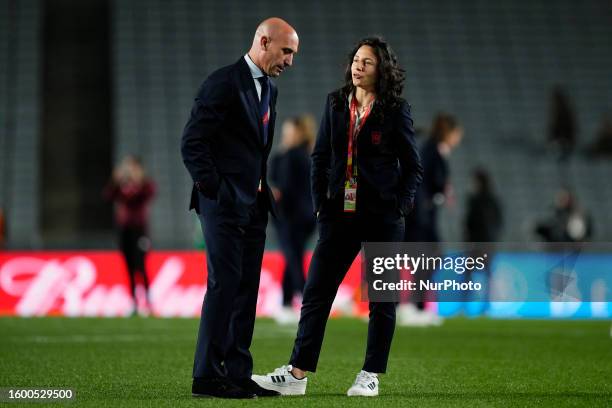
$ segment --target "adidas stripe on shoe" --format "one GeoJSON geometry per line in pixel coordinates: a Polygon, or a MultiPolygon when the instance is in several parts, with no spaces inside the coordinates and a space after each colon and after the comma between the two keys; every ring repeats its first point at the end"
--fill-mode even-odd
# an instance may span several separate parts
{"type": "Polygon", "coordinates": [[[351,387],[347,392],[347,396],[366,396],[370,397],[374,396],[378,396],[379,387],[378,389],[379,380],[376,374],[367,372],[362,370],[358,374],[354,383],[351,387]]]}
{"type": "Polygon", "coordinates": [[[256,382],[261,387],[270,390],[278,391],[281,395],[304,395],[306,390],[307,378],[297,379],[291,374],[292,366],[290,365],[284,365],[265,375],[252,375],[252,380],[256,382]]]}

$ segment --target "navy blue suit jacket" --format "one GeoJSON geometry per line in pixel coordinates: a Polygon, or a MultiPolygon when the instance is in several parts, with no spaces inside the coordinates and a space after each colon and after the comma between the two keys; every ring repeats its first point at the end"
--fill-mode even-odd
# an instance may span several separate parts
{"type": "Polygon", "coordinates": [[[310,182],[311,162],[309,149],[307,143],[293,148],[272,157],[270,165],[270,179],[275,187],[281,192],[281,197],[279,202],[277,202],[277,208],[282,221],[286,221],[293,225],[302,225],[314,222],[310,182]]]}
{"type": "MultiPolygon", "coordinates": [[[[357,139],[357,158],[358,174],[357,207],[373,213],[400,213],[405,216],[413,207],[416,190],[422,179],[423,170],[414,137],[413,121],[410,112],[410,105],[403,100],[396,108],[383,112],[381,107],[375,104],[357,139]]],[[[314,209],[318,211],[324,210],[326,200],[338,202],[343,200],[344,184],[346,180],[346,173],[348,149],[348,129],[350,118],[348,100],[339,90],[328,95],[326,104],[315,147],[312,154],[311,183],[314,209]]]]}
{"type": "Polygon", "coordinates": [[[253,78],[245,60],[242,56],[235,64],[221,68],[211,74],[204,82],[197,93],[190,117],[183,131],[181,149],[183,161],[194,182],[189,209],[195,209],[198,214],[204,213],[202,196],[211,200],[240,216],[247,213],[249,207],[255,202],[260,181],[271,212],[275,215],[274,202],[267,181],[267,162],[273,141],[274,127],[276,116],[275,108],[277,96],[277,87],[271,82],[270,116],[267,143],[263,144],[263,127],[259,110],[259,101],[253,78]]]}

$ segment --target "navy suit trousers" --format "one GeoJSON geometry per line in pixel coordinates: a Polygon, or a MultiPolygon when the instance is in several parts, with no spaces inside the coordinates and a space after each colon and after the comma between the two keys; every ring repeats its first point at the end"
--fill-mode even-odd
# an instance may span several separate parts
{"type": "Polygon", "coordinates": [[[248,217],[238,217],[226,206],[219,206],[216,201],[201,197],[204,208],[200,218],[207,250],[207,290],[204,298],[194,361],[193,378],[225,377],[236,379],[251,378],[253,362],[249,349],[252,341],[261,268],[264,250],[268,217],[268,204],[262,194],[258,194],[257,201],[248,208],[248,217]]]}
{"type": "MultiPolygon", "coordinates": [[[[404,219],[399,215],[386,215],[334,212],[326,209],[319,216],[320,235],[311,262],[304,291],[297,337],[295,341],[290,363],[300,369],[313,372],[316,370],[325,330],[332,304],[340,284],[361,248],[361,242],[402,242],[404,231],[404,219]]],[[[378,373],[385,373],[395,326],[395,303],[369,302],[370,312],[365,360],[363,370],[378,373]]]]}

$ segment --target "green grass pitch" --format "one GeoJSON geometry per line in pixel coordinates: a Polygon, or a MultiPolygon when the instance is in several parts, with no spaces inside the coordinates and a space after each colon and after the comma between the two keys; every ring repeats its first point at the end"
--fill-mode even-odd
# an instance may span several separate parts
{"type": "MultiPolygon", "coordinates": [[[[381,377],[380,397],[372,399],[346,397],[345,393],[361,366],[365,345],[367,324],[357,319],[336,319],[329,322],[318,372],[310,375],[307,396],[239,401],[193,398],[190,393],[192,361],[198,321],[194,319],[129,318],[125,319],[1,318],[0,323],[0,387],[67,387],[76,391],[76,400],[67,406],[181,407],[236,406],[262,407],[266,406],[309,407],[348,406],[455,407],[558,406],[612,406],[612,343],[609,321],[563,321],[450,319],[440,328],[397,328],[387,374],[381,377]]],[[[263,373],[287,362],[296,328],[283,328],[266,319],[258,319],[252,347],[256,372],[263,373]]],[[[25,406],[22,402],[6,406],[25,406]]],[[[53,407],[67,403],[52,403],[53,407]]]]}

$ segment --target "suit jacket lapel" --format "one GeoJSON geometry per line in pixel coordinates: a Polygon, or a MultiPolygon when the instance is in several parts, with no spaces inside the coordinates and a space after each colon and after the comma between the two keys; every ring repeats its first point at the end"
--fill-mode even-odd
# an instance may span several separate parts
{"type": "Polygon", "coordinates": [[[239,82],[240,80],[240,97],[249,118],[249,121],[254,131],[254,133],[260,146],[262,145],[262,129],[259,108],[259,100],[252,75],[246,62],[242,56],[238,62],[237,62],[240,75],[239,82]]]}
{"type": "Polygon", "coordinates": [[[338,105],[335,106],[333,110],[334,118],[334,126],[337,131],[332,133],[337,135],[337,140],[335,141],[345,152],[348,151],[348,131],[350,119],[350,114],[347,103],[342,99],[338,101],[338,105]]]}
{"type": "Polygon", "coordinates": [[[266,150],[270,150],[273,144],[274,131],[276,116],[276,111],[275,107],[278,93],[275,84],[271,81],[271,88],[270,111],[270,116],[268,128],[269,132],[267,140],[267,144],[265,147],[266,150]]]}
{"type": "Polygon", "coordinates": [[[372,108],[372,110],[369,115],[366,121],[363,125],[358,135],[358,140],[362,138],[362,135],[369,134],[371,133],[372,129],[376,129],[380,124],[379,109],[381,108],[375,104],[372,108]]]}
{"type": "MultiPolygon", "coordinates": [[[[348,133],[350,122],[350,110],[347,101],[343,100],[341,106],[337,106],[334,111],[334,117],[336,129],[338,129],[338,141],[337,141],[344,151],[348,151],[348,133]]],[[[357,144],[364,137],[363,135],[370,133],[372,129],[380,125],[379,110],[380,108],[376,105],[374,105],[366,121],[363,125],[357,137],[357,144]]]]}

